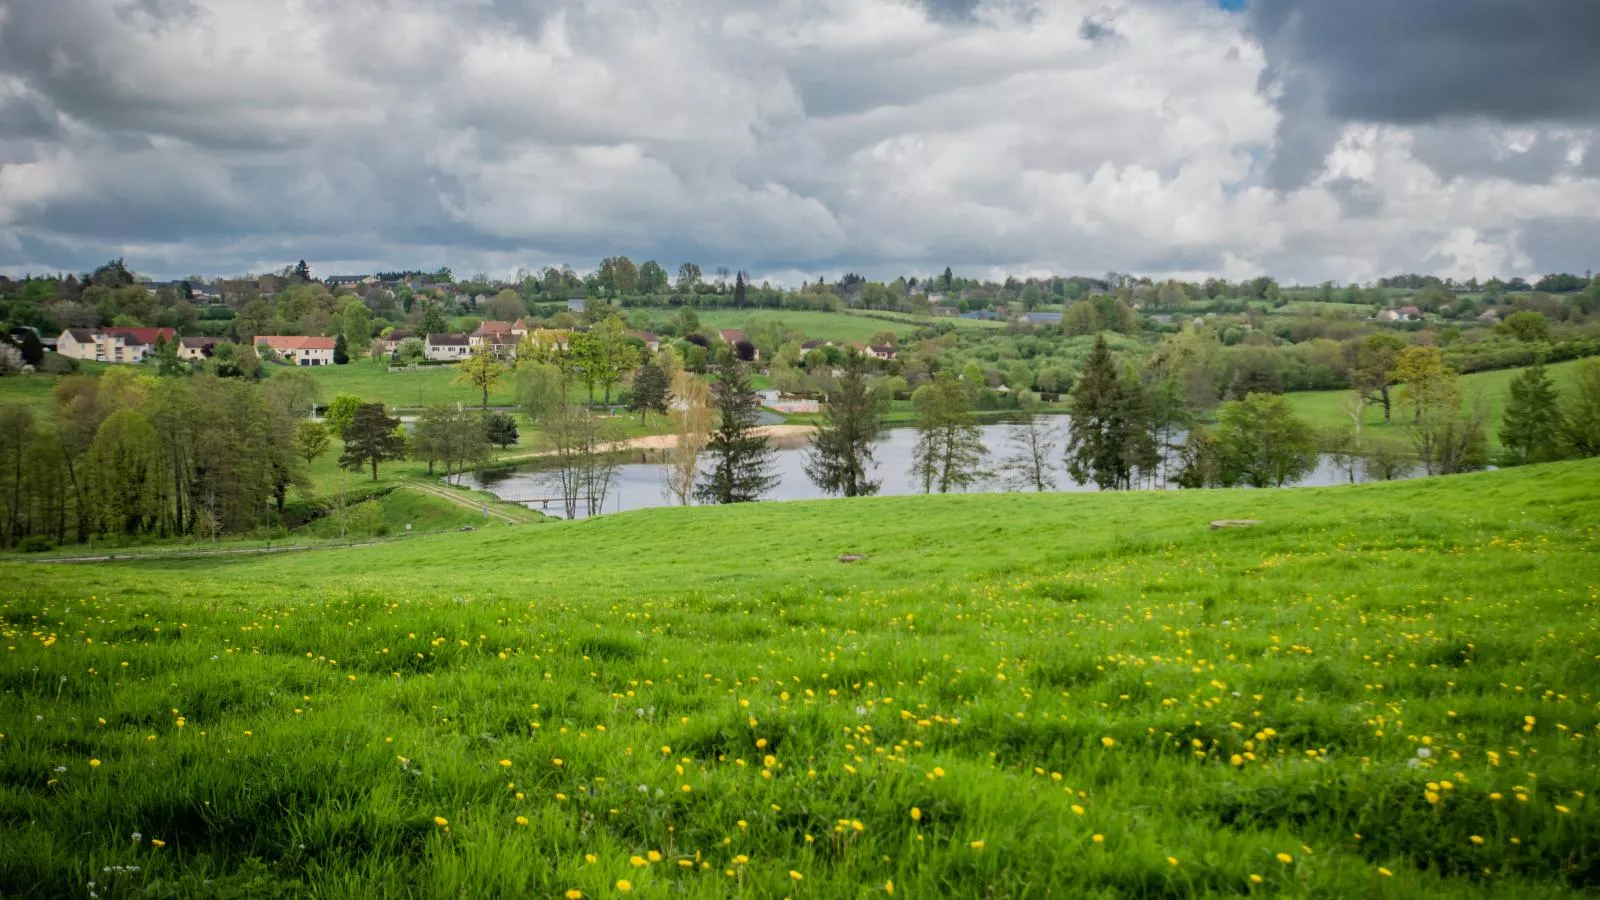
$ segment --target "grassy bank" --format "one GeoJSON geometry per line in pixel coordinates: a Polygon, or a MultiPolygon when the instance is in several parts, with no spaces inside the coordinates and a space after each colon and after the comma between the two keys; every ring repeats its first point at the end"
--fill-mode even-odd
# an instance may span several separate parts
{"type": "Polygon", "coordinates": [[[1600,811],[1595,802],[1596,659],[1600,646],[1600,462],[1348,488],[1123,495],[980,495],[645,511],[584,522],[491,530],[276,558],[0,569],[12,587],[0,601],[6,704],[0,704],[0,893],[30,896],[167,896],[562,896],[752,896],[964,896],[1194,896],[1267,892],[1312,896],[1560,896],[1600,885],[1600,811]],[[1210,531],[1217,518],[1258,518],[1255,529],[1210,531]]]}

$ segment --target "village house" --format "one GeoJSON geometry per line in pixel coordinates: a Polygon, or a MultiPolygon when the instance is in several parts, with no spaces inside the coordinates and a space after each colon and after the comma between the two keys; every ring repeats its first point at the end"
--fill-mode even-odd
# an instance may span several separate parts
{"type": "Polygon", "coordinates": [[[885,345],[871,345],[866,347],[865,354],[871,358],[883,361],[890,361],[896,359],[896,350],[893,346],[885,345]]]}
{"type": "Polygon", "coordinates": [[[817,399],[798,397],[783,394],[776,390],[766,390],[757,392],[762,407],[787,415],[807,414],[820,412],[820,403],[817,399]]]}
{"type": "Polygon", "coordinates": [[[530,328],[526,320],[520,318],[512,324],[511,330],[511,334],[519,340],[529,334],[530,328]]]}
{"type": "Polygon", "coordinates": [[[383,352],[390,354],[397,352],[400,344],[405,340],[413,336],[410,331],[402,330],[396,330],[391,332],[382,339],[383,345],[383,352]]]}
{"type": "Polygon", "coordinates": [[[1419,320],[1422,316],[1421,310],[1415,306],[1405,306],[1399,310],[1401,318],[1406,321],[1414,321],[1419,320]]]}
{"type": "Polygon", "coordinates": [[[458,361],[471,355],[472,348],[467,334],[428,334],[425,340],[426,358],[432,361],[458,361]]]}
{"type": "Polygon", "coordinates": [[[629,336],[633,337],[641,341],[651,353],[659,352],[661,343],[659,335],[654,332],[648,331],[636,331],[629,331],[629,336]]]}
{"type": "Polygon", "coordinates": [[[174,328],[146,328],[115,327],[103,329],[66,329],[57,339],[57,352],[72,359],[129,364],[142,362],[146,357],[155,353],[158,341],[176,341],[177,334],[174,328]]]}
{"type": "Polygon", "coordinates": [[[349,287],[353,288],[376,283],[377,279],[372,275],[329,276],[325,281],[326,285],[331,288],[344,287],[349,287]]]}
{"type": "Polygon", "coordinates": [[[1394,322],[1400,320],[1401,316],[1397,310],[1391,309],[1382,309],[1376,316],[1376,320],[1382,322],[1394,322]]]}
{"type": "Polygon", "coordinates": [[[300,366],[317,366],[332,365],[336,342],[334,338],[303,336],[257,336],[253,342],[259,353],[264,349],[288,364],[300,366]]]}
{"type": "Polygon", "coordinates": [[[509,322],[498,320],[488,320],[483,322],[468,338],[470,346],[475,349],[482,346],[497,346],[505,343],[505,339],[510,339],[510,343],[514,346],[515,340],[511,338],[513,325],[509,322]]]}
{"type": "Polygon", "coordinates": [[[178,355],[180,359],[192,362],[202,362],[211,357],[216,346],[224,342],[222,338],[214,337],[182,337],[179,342],[178,355]]]}

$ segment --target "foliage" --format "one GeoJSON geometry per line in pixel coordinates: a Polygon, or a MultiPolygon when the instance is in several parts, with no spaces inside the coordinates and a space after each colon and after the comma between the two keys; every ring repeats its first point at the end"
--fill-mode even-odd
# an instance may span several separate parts
{"type": "Polygon", "coordinates": [[[553,467],[546,473],[546,482],[559,492],[567,519],[578,517],[581,503],[584,515],[593,517],[603,512],[605,501],[616,479],[619,467],[611,448],[617,438],[613,426],[587,409],[571,406],[563,406],[546,416],[542,430],[542,438],[553,467]]]}
{"type": "Polygon", "coordinates": [[[1009,429],[1010,441],[1017,449],[1012,455],[1002,460],[998,467],[1004,486],[1009,490],[1044,492],[1056,489],[1056,477],[1052,465],[1058,445],[1059,434],[1047,418],[1027,409],[1009,429]]]}
{"type": "Polygon", "coordinates": [[[823,405],[823,420],[806,452],[805,469],[812,481],[826,494],[848,497],[869,496],[877,493],[882,483],[871,478],[875,465],[873,446],[883,435],[883,414],[887,400],[868,380],[866,358],[852,351],[846,358],[842,374],[823,405]]]}
{"type": "Polygon", "coordinates": [[[349,347],[345,336],[342,332],[335,338],[335,345],[333,355],[333,361],[335,365],[345,365],[350,362],[349,347]]]}
{"type": "Polygon", "coordinates": [[[1073,478],[1080,483],[1093,483],[1103,489],[1132,489],[1137,476],[1154,468],[1160,461],[1155,448],[1149,407],[1138,378],[1119,374],[1104,337],[1097,337],[1084,370],[1073,387],[1069,407],[1072,419],[1067,444],[1067,468],[1073,478]]]}
{"type": "Polygon", "coordinates": [[[1536,365],[1525,370],[1511,383],[1508,398],[1499,430],[1500,443],[1504,451],[1501,458],[1501,465],[1517,465],[1551,461],[1562,456],[1561,437],[1564,427],[1556,390],[1544,366],[1536,365]]]}
{"type": "Polygon", "coordinates": [[[482,391],[482,408],[487,409],[488,398],[491,391],[496,389],[504,375],[511,370],[494,352],[486,347],[479,347],[473,354],[457,364],[458,373],[451,384],[470,385],[482,391]]]}
{"type": "Polygon", "coordinates": [[[773,469],[773,450],[768,439],[757,427],[759,400],[750,385],[748,370],[736,360],[726,357],[716,368],[717,381],[710,392],[720,419],[706,446],[711,466],[698,480],[694,495],[699,502],[721,504],[753,502],[777,485],[778,478],[773,469]]]}
{"type": "Polygon", "coordinates": [[[924,493],[947,493],[953,489],[965,489],[986,477],[983,465],[989,449],[981,442],[981,433],[972,418],[966,387],[947,371],[939,373],[933,381],[918,388],[913,395],[912,404],[917,413],[917,437],[913,453],[913,472],[924,493]]]}
{"type": "Polygon", "coordinates": [[[1564,427],[1562,437],[1563,448],[1572,456],[1588,458],[1600,455],[1600,361],[1592,361],[1583,364],[1575,374],[1573,396],[1563,416],[1564,427]]]}
{"type": "Polygon", "coordinates": [[[666,414],[671,397],[669,377],[666,371],[654,361],[649,361],[640,367],[634,379],[628,409],[640,413],[640,420],[643,424],[648,413],[666,414]]]}
{"type": "Polygon", "coordinates": [[[429,475],[433,474],[436,461],[444,464],[444,474],[448,476],[470,464],[483,462],[489,457],[490,443],[484,418],[460,404],[439,404],[426,407],[417,418],[408,449],[412,458],[427,462],[429,475]]]}
{"type": "Polygon", "coordinates": [[[295,423],[292,441],[295,455],[305,459],[308,466],[327,451],[330,445],[330,436],[328,427],[322,422],[306,419],[295,423]]]}
{"type": "Polygon", "coordinates": [[[400,341],[396,348],[396,355],[400,363],[404,365],[414,365],[426,359],[426,344],[423,338],[411,336],[400,341]]]}
{"type": "Polygon", "coordinates": [[[341,468],[356,472],[370,466],[373,481],[377,480],[378,467],[381,462],[403,458],[406,451],[406,440],[399,430],[399,419],[388,416],[382,403],[363,403],[357,407],[349,423],[342,431],[345,446],[339,462],[341,468]]]}
{"type": "Polygon", "coordinates": [[[332,400],[323,418],[333,433],[342,437],[346,434],[363,404],[362,398],[348,394],[339,394],[332,400]]]}
{"type": "Polygon", "coordinates": [[[1254,487],[1281,487],[1301,479],[1315,468],[1317,444],[1315,430],[1295,416],[1283,396],[1251,393],[1243,400],[1226,403],[1221,407],[1216,435],[1223,455],[1221,486],[1241,483],[1254,487]]]}
{"type": "Polygon", "coordinates": [[[703,380],[690,372],[680,370],[672,376],[673,407],[670,413],[672,420],[672,442],[668,453],[665,491],[670,499],[680,505],[689,505],[693,499],[700,458],[709,442],[712,417],[709,388],[703,380]]]}
{"type": "Polygon", "coordinates": [[[550,414],[559,410],[566,404],[567,386],[566,373],[554,363],[519,360],[515,373],[515,394],[518,407],[535,423],[542,423],[550,414]]]}
{"type": "Polygon", "coordinates": [[[498,446],[503,450],[519,441],[519,430],[514,416],[504,413],[490,413],[484,419],[487,438],[490,443],[498,446]]]}

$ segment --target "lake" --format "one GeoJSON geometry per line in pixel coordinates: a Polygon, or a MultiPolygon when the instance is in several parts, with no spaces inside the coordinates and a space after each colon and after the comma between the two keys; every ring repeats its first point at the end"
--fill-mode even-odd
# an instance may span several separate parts
{"type": "MultiPolygon", "coordinates": [[[[621,465],[616,483],[605,504],[606,513],[670,505],[665,492],[665,466],[658,462],[637,462],[621,465]]],[[[882,480],[881,495],[907,495],[920,493],[920,484],[913,479],[911,469],[916,430],[908,427],[890,429],[876,447],[877,468],[873,477],[882,480]]],[[[461,483],[491,492],[504,499],[557,498],[560,492],[546,483],[547,473],[528,467],[478,470],[455,477],[461,483]]],[[[804,440],[777,442],[775,457],[780,483],[762,499],[776,501],[818,499],[825,497],[808,478],[804,469],[804,440]]],[[[988,463],[991,468],[1016,450],[1008,435],[1010,425],[999,424],[980,426],[984,442],[991,452],[988,463]]],[[[1349,482],[1325,455],[1311,474],[1293,486],[1325,486],[1349,482]]],[[[1097,487],[1075,483],[1067,474],[1063,460],[1065,443],[1058,438],[1052,466],[1057,479],[1058,491],[1096,491],[1097,487]]],[[[560,516],[565,512],[558,500],[547,505],[526,504],[549,515],[560,516]]],[[[1003,490],[996,482],[975,487],[971,492],[1003,490]]],[[[1063,431],[1064,418],[1056,430],[1063,431]]]]}

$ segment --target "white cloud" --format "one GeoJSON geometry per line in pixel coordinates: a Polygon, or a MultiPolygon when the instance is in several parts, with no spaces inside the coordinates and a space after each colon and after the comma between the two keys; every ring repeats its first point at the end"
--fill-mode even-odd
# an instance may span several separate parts
{"type": "Polygon", "coordinates": [[[1413,270],[1477,276],[1554,264],[1524,244],[1531,223],[1600,218],[1600,172],[1582,170],[1600,137],[1580,124],[1493,126],[1331,124],[1337,139],[1317,175],[1294,191],[1269,190],[1266,172],[1283,116],[1258,89],[1268,59],[1240,17],[1186,3],[1062,0],[1027,11],[1007,2],[980,3],[970,21],[949,21],[902,0],[783,0],[777,3],[563,0],[517,6],[462,0],[192,0],[177,4],[64,0],[49,5],[0,1],[0,126],[0,187],[0,270],[84,266],[118,253],[157,275],[274,267],[304,256],[322,269],[452,265],[502,272],[564,261],[582,267],[615,253],[770,272],[787,283],[850,269],[881,276],[967,267],[971,272],[1105,272],[1349,280],[1413,270]]]}

